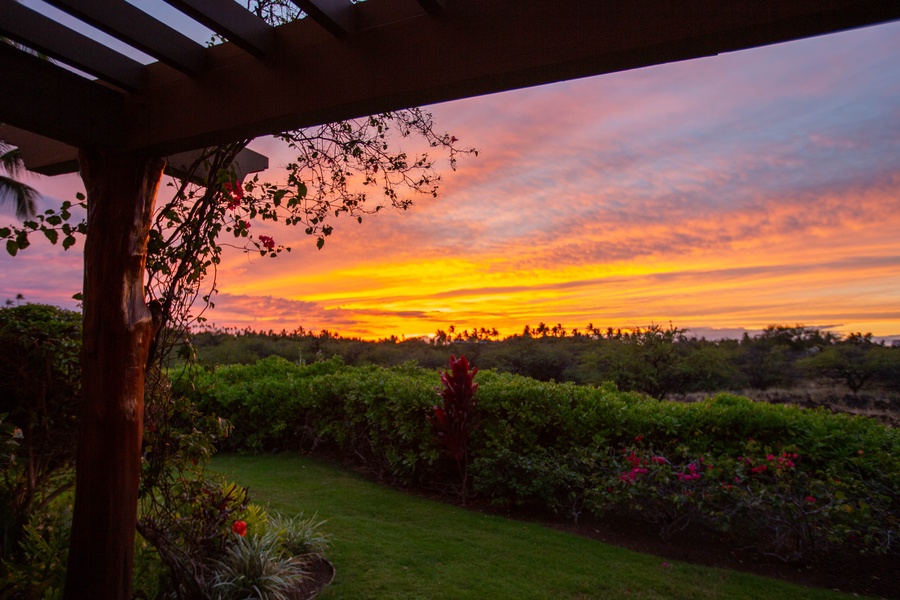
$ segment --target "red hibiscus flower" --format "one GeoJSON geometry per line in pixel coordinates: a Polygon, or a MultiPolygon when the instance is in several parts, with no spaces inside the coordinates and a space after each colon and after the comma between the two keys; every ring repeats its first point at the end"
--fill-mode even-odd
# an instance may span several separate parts
{"type": "Polygon", "coordinates": [[[236,534],[240,536],[245,536],[247,530],[247,526],[246,522],[242,521],[235,521],[232,527],[232,531],[236,534]]]}

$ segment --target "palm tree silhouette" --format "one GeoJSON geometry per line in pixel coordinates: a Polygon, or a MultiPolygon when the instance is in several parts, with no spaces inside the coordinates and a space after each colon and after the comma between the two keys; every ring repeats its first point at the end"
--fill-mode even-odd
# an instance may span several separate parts
{"type": "Polygon", "coordinates": [[[11,202],[15,203],[16,216],[22,220],[34,216],[36,212],[36,202],[39,195],[38,191],[17,179],[25,170],[19,149],[0,141],[0,204],[11,202]]]}

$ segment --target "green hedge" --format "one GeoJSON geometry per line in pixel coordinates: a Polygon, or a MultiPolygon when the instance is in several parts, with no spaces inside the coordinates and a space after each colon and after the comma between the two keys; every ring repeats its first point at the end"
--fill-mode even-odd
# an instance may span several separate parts
{"type": "MultiPolygon", "coordinates": [[[[491,371],[479,373],[479,412],[469,448],[475,492],[499,504],[530,506],[576,518],[584,512],[600,517],[628,512],[658,523],[662,535],[674,535],[681,527],[701,525],[729,531],[741,542],[790,560],[805,560],[834,548],[896,552],[900,515],[897,497],[900,481],[900,435],[870,419],[757,402],[733,395],[720,395],[692,404],[659,401],[634,393],[620,393],[612,386],[591,387],[543,382],[491,371]]],[[[437,401],[438,372],[407,365],[392,368],[344,366],[339,358],[300,367],[275,356],[251,365],[236,365],[196,373],[180,385],[205,409],[233,422],[234,432],[225,449],[236,451],[326,451],[373,469],[394,482],[436,488],[452,486],[456,480],[451,464],[443,457],[424,415],[437,401]]]]}

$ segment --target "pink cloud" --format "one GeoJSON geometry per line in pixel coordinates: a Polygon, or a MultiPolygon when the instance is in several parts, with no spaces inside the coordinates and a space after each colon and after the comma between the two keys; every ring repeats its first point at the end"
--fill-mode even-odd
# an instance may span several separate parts
{"type": "MultiPolygon", "coordinates": [[[[420,198],[409,212],[385,211],[361,224],[338,218],[334,234],[320,252],[302,231],[253,226],[294,250],[276,261],[229,251],[218,274],[221,293],[212,320],[277,329],[299,325],[378,337],[457,323],[504,327],[507,333],[541,320],[582,327],[589,321],[636,325],[674,320],[677,326],[760,327],[775,322],[843,323],[847,328],[876,322],[884,334],[900,331],[895,278],[900,226],[900,113],[895,103],[900,91],[900,24],[889,25],[800,42],[433,106],[439,127],[481,150],[478,158],[463,159],[458,172],[444,172],[440,199],[420,198]]],[[[67,296],[80,275],[69,258],[52,249],[33,252],[34,260],[0,258],[0,298],[24,287],[38,298],[67,296]]],[[[269,139],[253,143],[276,166],[263,176],[274,179],[291,156],[269,139]]],[[[76,183],[41,182],[55,199],[71,197],[76,183]]]]}

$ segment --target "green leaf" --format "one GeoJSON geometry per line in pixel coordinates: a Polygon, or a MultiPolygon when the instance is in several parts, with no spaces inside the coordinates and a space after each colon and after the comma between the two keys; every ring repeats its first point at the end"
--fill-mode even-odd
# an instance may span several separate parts
{"type": "Polygon", "coordinates": [[[64,250],[67,250],[75,244],[76,240],[76,239],[73,235],[69,235],[64,238],[64,239],[62,243],[64,250]]]}
{"type": "Polygon", "coordinates": [[[323,237],[319,237],[317,240],[316,244],[318,249],[321,249],[324,245],[325,241],[323,237]]]}
{"type": "Polygon", "coordinates": [[[59,216],[57,215],[53,215],[49,217],[46,220],[48,224],[56,226],[61,224],[63,219],[59,216]]]}
{"type": "Polygon", "coordinates": [[[51,243],[55,245],[58,240],[58,231],[51,229],[44,229],[43,232],[45,236],[51,243]]]}
{"type": "Polygon", "coordinates": [[[9,239],[6,244],[6,248],[8,253],[13,257],[17,255],[18,250],[18,246],[15,240],[9,239]]]}
{"type": "Polygon", "coordinates": [[[11,229],[9,228],[0,228],[0,237],[5,238],[10,236],[11,234],[11,229]]]}
{"type": "Polygon", "coordinates": [[[78,301],[83,301],[83,293],[80,292],[73,295],[72,298],[78,301]]]}
{"type": "Polygon", "coordinates": [[[297,192],[298,196],[302,197],[306,196],[308,191],[307,187],[304,183],[300,182],[297,187],[297,192]]]}
{"type": "Polygon", "coordinates": [[[83,193],[79,192],[77,193],[76,194],[76,199],[80,201],[84,201],[85,200],[85,196],[83,193]]]}

